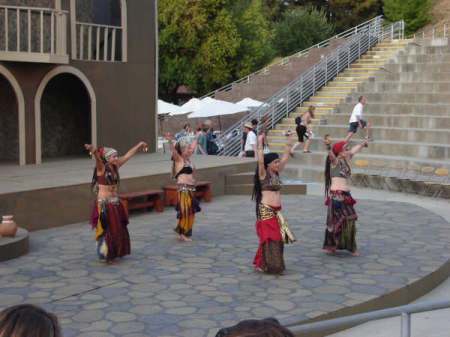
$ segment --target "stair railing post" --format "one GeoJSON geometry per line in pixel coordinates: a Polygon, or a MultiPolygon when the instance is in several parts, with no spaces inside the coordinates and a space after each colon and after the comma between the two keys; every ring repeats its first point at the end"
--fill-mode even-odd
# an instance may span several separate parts
{"type": "Polygon", "coordinates": [[[325,81],[324,85],[326,85],[328,78],[328,55],[326,55],[325,60],[325,81]]]}
{"type": "Polygon", "coordinates": [[[411,314],[407,312],[402,312],[401,317],[401,337],[410,337],[411,335],[411,314]]]}
{"type": "Polygon", "coordinates": [[[313,71],[313,95],[315,94],[316,88],[316,67],[314,64],[313,71]]]}
{"type": "Polygon", "coordinates": [[[289,86],[286,90],[286,117],[288,117],[289,113],[289,86]]]}

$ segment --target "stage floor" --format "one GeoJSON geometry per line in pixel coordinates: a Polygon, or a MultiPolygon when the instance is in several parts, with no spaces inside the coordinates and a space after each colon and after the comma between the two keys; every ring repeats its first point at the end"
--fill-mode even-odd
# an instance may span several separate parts
{"type": "MultiPolygon", "coordinates": [[[[321,249],[322,245],[326,209],[322,197],[286,195],[282,197],[284,213],[298,239],[296,243],[285,247],[286,274],[282,276],[263,275],[252,270],[252,262],[258,243],[254,227],[255,218],[254,205],[249,196],[214,196],[212,203],[201,203],[202,211],[196,217],[192,244],[178,241],[172,231],[176,215],[173,208],[166,208],[163,213],[135,213],[131,215],[129,228],[132,241],[132,254],[115,265],[102,264],[96,260],[94,234],[87,223],[82,223],[30,233],[30,254],[0,264],[0,308],[22,303],[36,303],[57,314],[64,331],[64,337],[77,337],[214,336],[219,328],[233,325],[242,319],[275,317],[285,324],[303,321],[347,308],[351,309],[363,304],[395,305],[402,290],[411,295],[417,290],[417,281],[426,279],[442,266],[440,276],[445,278],[450,254],[450,226],[443,218],[418,206],[406,203],[359,200],[355,207],[359,215],[357,241],[361,257],[355,258],[347,254],[337,257],[331,256],[321,249]]],[[[431,281],[419,285],[420,291],[427,292],[433,286],[431,281]]]]}
{"type": "MultiPolygon", "coordinates": [[[[51,160],[39,165],[32,165],[20,166],[8,164],[4,164],[0,165],[0,194],[28,191],[40,189],[83,184],[91,182],[95,161],[87,155],[83,158],[66,158],[51,160]]],[[[139,153],[128,161],[120,170],[121,179],[170,173],[172,168],[171,155],[162,153],[139,153]]],[[[253,162],[254,159],[231,157],[208,156],[194,155],[192,161],[197,169],[201,169],[253,162]]]]}

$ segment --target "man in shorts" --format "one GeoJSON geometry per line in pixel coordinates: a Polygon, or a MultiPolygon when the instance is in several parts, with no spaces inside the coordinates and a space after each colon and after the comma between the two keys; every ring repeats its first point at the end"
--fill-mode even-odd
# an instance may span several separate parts
{"type": "Polygon", "coordinates": [[[362,129],[366,128],[366,134],[365,138],[370,141],[372,140],[369,136],[369,132],[370,124],[363,120],[362,117],[363,108],[366,102],[366,98],[364,96],[360,96],[359,101],[355,106],[352,112],[351,116],[349,120],[349,132],[347,136],[345,137],[344,142],[348,142],[351,138],[357,131],[358,127],[362,129]]]}

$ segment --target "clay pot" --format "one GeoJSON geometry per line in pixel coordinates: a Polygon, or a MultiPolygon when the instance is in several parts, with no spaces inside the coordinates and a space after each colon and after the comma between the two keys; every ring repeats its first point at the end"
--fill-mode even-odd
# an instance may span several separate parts
{"type": "Polygon", "coordinates": [[[16,234],[18,227],[13,218],[13,215],[5,215],[7,216],[2,216],[2,221],[0,225],[0,235],[4,237],[14,237],[16,234]]]}

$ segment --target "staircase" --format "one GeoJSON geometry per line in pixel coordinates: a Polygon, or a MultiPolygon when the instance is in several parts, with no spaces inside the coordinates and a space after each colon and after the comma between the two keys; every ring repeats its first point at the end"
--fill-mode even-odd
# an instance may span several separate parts
{"type": "MultiPolygon", "coordinates": [[[[289,165],[290,171],[296,171],[291,178],[314,181],[323,181],[323,172],[326,153],[320,137],[330,133],[332,142],[342,140],[348,132],[348,118],[359,96],[363,95],[368,98],[364,109],[363,118],[371,123],[371,135],[376,140],[353,159],[353,183],[362,186],[431,195],[450,198],[449,178],[450,160],[450,71],[450,48],[448,39],[419,39],[415,40],[395,40],[379,43],[359,59],[323,87],[271,130],[268,135],[271,151],[282,152],[284,148],[284,132],[288,129],[295,131],[295,118],[303,113],[310,104],[316,106],[316,117],[313,121],[312,128],[315,135],[310,147],[312,154],[303,154],[301,145],[289,165]]],[[[353,142],[357,142],[362,133],[351,138],[353,142]]]]}

